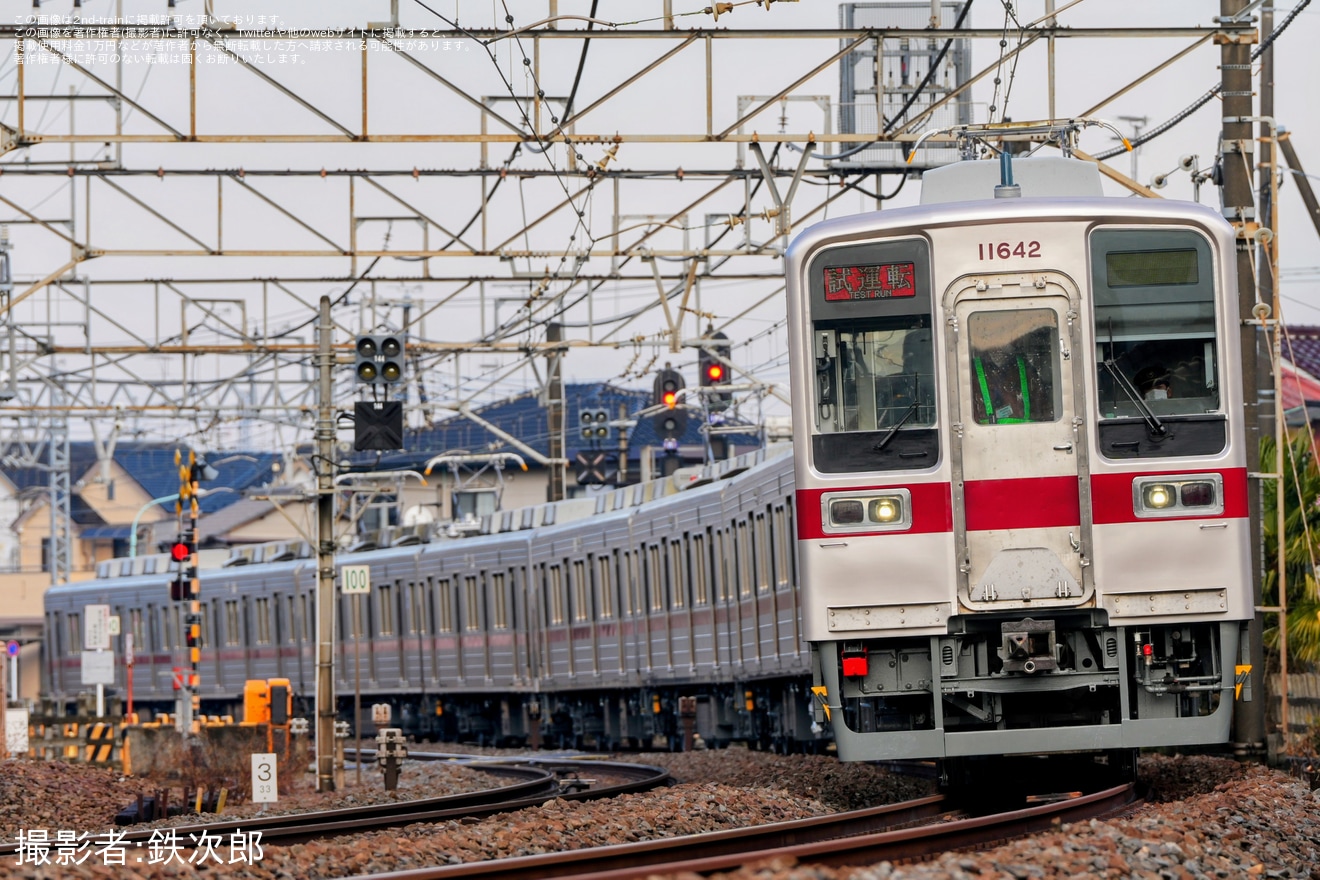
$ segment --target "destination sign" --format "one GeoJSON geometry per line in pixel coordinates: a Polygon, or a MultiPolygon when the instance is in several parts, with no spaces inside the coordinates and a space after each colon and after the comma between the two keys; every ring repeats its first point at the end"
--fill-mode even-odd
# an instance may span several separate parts
{"type": "Polygon", "coordinates": [[[866,266],[829,267],[824,269],[825,298],[826,302],[881,299],[915,296],[915,281],[914,262],[905,262],[866,266]]]}

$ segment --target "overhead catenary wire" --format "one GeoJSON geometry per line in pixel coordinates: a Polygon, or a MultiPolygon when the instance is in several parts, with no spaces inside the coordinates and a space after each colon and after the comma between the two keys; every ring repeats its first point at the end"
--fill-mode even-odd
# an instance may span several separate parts
{"type": "MultiPolygon", "coordinates": [[[[1129,148],[1134,149],[1143,145],[1165,133],[1190,116],[1219,94],[1222,89],[1222,84],[1216,84],[1193,103],[1170,119],[1137,137],[1131,139],[1129,148]]],[[[1278,26],[1271,32],[1251,54],[1251,61],[1256,61],[1289,26],[1306,7],[1310,4],[1311,0],[1301,0],[1278,26]]],[[[1095,159],[1103,161],[1128,152],[1129,147],[1115,147],[1095,155],[1095,159]]]]}

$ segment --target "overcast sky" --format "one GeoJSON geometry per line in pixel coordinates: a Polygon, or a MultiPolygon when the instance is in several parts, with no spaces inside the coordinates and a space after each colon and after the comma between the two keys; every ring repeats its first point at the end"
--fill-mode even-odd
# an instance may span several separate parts
{"type": "MultiPolygon", "coordinates": [[[[348,168],[475,167],[478,147],[311,145],[290,146],[129,145],[124,163],[140,168],[348,168]]],[[[705,127],[703,53],[694,46],[596,113],[579,130],[628,133],[699,132],[705,127]]],[[[1065,39],[1057,43],[1056,115],[1077,115],[1189,44],[1185,39],[1065,39]]],[[[1320,186],[1320,120],[1314,110],[1314,89],[1320,78],[1320,11],[1307,7],[1276,44],[1275,116],[1292,132],[1295,147],[1320,186]]],[[[772,94],[839,48],[835,41],[763,41],[720,45],[716,52],[715,121],[736,119],[736,96],[772,94]]],[[[472,130],[475,114],[457,98],[432,95],[401,63],[372,56],[372,132],[472,130]]],[[[1096,113],[1130,134],[1165,122],[1219,82],[1219,48],[1207,44],[1096,113]]],[[[234,72],[199,74],[199,107],[209,131],[327,131],[325,124],[234,72]]],[[[1284,176],[1279,224],[1285,316],[1291,324],[1320,324],[1320,239],[1307,217],[1291,176],[1284,176]]],[[[214,0],[214,13],[254,27],[275,22],[288,28],[360,26],[389,18],[389,0],[214,0]]],[[[1210,26],[1219,10],[1219,0],[1086,0],[1060,13],[1060,24],[1067,27],[1210,26]]],[[[360,109],[357,65],[308,56],[301,63],[276,65],[267,71],[347,125],[356,128],[360,109]]],[[[1135,159],[1140,182],[1176,169],[1185,154],[1207,169],[1214,161],[1221,104],[1215,99],[1177,127],[1142,148],[1135,159]]],[[[477,46],[428,55],[434,68],[476,95],[500,94],[505,77],[522,93],[529,86],[516,42],[508,39],[495,51],[498,66],[477,46]]],[[[628,41],[594,41],[579,91],[579,109],[668,47],[628,41]]],[[[1046,50],[1042,41],[1004,69],[998,105],[1016,120],[1046,117],[1046,50]]],[[[822,0],[804,0],[762,8],[746,4],[719,19],[718,27],[798,30],[838,25],[839,4],[822,0]]],[[[738,355],[769,379],[785,379],[782,299],[742,319],[731,335],[751,342],[738,355]]],[[[79,268],[94,277],[236,273],[247,277],[271,272],[271,262],[193,258],[149,268],[140,261],[98,259],[79,268]]],[[[432,11],[468,27],[504,26],[506,12],[522,27],[548,15],[548,0],[425,0],[432,11]]],[[[124,91],[165,114],[172,125],[186,125],[187,76],[166,66],[125,68],[124,91]]],[[[734,146],[623,145],[615,168],[728,167],[737,158],[734,146]]],[[[68,258],[68,245],[26,228],[14,227],[17,276],[40,279],[68,258]]],[[[577,68],[579,45],[546,42],[541,59],[541,86],[551,95],[568,93],[577,68]]],[[[426,326],[428,338],[454,342],[477,337],[481,320],[475,300],[464,298],[426,326]]],[[[0,191],[29,206],[45,201],[45,211],[68,201],[67,181],[55,178],[26,181],[0,176],[0,191]]],[[[768,288],[708,281],[702,290],[703,306],[727,319],[761,297],[768,288]]],[[[577,379],[615,379],[625,373],[633,351],[574,353],[565,372],[577,379]]],[[[190,219],[189,205],[210,199],[215,184],[142,185],[134,192],[190,219]]],[[[692,183],[655,183],[631,197],[627,210],[664,213],[696,197],[692,183]]],[[[658,27],[658,22],[626,24],[659,16],[661,0],[598,0],[596,18],[634,28],[658,27]]],[[[654,295],[654,286],[631,284],[602,289],[592,315],[623,314],[654,295]]],[[[57,65],[29,66],[27,90],[96,89],[57,65]]],[[[124,15],[201,15],[204,1],[122,0],[124,15]]],[[[412,190],[428,209],[444,212],[446,199],[477,204],[476,181],[412,190]]],[[[421,246],[413,228],[368,226],[360,230],[359,245],[421,246]]],[[[141,230],[106,217],[93,217],[94,241],[127,248],[141,230]]],[[[576,229],[565,217],[537,228],[528,245],[561,252],[576,229]]],[[[969,25],[978,28],[1003,29],[1007,10],[1000,0],[974,0],[969,25]]],[[[824,111],[809,103],[796,103],[789,107],[788,131],[824,130],[824,111]]],[[[1045,14],[1044,0],[1013,2],[1005,42],[1016,46],[1017,28],[1045,14]]],[[[400,0],[401,24],[416,30],[446,26],[417,0],[400,0]]],[[[63,107],[28,108],[26,124],[37,131],[68,131],[63,107]]],[[[225,228],[225,246],[255,245],[273,237],[260,221],[225,228]]],[[[15,23],[35,14],[69,15],[73,0],[44,0],[40,9],[10,0],[15,23]]],[[[533,217],[563,193],[552,184],[527,189],[521,209],[533,217]]],[[[347,260],[305,260],[278,269],[303,274],[348,272],[347,260]]],[[[269,179],[260,184],[275,196],[307,205],[305,183],[269,179]]],[[[839,96],[837,66],[801,86],[796,93],[839,96]]],[[[598,238],[608,230],[609,199],[594,195],[585,221],[598,238]]],[[[994,89],[989,77],[972,89],[975,121],[985,121],[994,89]]],[[[973,41],[971,69],[978,72],[998,56],[996,41],[973,41]]],[[[68,158],[67,145],[0,157],[0,162],[68,158]]],[[[1083,134],[1082,148],[1096,154],[1114,145],[1112,136],[1095,128],[1083,134]]],[[[119,0],[83,0],[84,18],[110,18],[119,0]]],[[[829,208],[830,216],[873,208],[873,200],[849,195],[829,208]]],[[[1173,173],[1162,196],[1192,198],[1190,178],[1173,173]]],[[[0,68],[0,92],[14,94],[17,80],[12,56],[0,68]]],[[[825,188],[802,187],[795,215],[818,203],[825,188]]],[[[560,15],[586,15],[592,0],[559,0],[560,15]]],[[[712,27],[710,15],[679,15],[678,28],[712,27]]],[[[777,131],[779,112],[771,109],[748,128],[777,131]]],[[[738,212],[743,192],[735,187],[715,211],[738,212]]],[[[657,246],[679,247],[684,235],[671,229],[655,238],[657,246]]],[[[661,321],[657,312],[624,334],[654,332],[661,321]]],[[[525,370],[498,387],[511,391],[536,379],[525,370]]],[[[432,272],[465,271],[458,260],[432,260],[432,272]]],[[[672,0],[675,13],[699,12],[702,0],[672,0]]],[[[699,245],[706,218],[693,217],[687,240],[699,245]]],[[[98,122],[96,105],[79,105],[80,125],[98,122]]],[[[524,154],[517,167],[548,167],[550,159],[524,154]]],[[[745,261],[750,271],[776,271],[778,260],[745,261]]],[[[125,126],[127,131],[160,131],[139,115],[125,126]]],[[[327,217],[336,209],[334,183],[323,186],[327,217]]],[[[406,274],[417,265],[390,259],[388,274],[406,274]]],[[[910,184],[892,204],[912,203],[920,190],[910,184]]],[[[14,102],[4,103],[0,121],[15,125],[14,102]]],[[[486,326],[508,315],[487,302],[486,326]]],[[[1218,190],[1205,186],[1200,201],[1218,206],[1218,190]]],[[[601,159],[603,146],[583,146],[586,161],[601,159]]],[[[492,163],[502,161],[509,149],[504,144],[489,150],[492,163]]],[[[80,159],[104,152],[99,145],[79,146],[80,159]]],[[[1128,173],[1132,158],[1111,159],[1113,167],[1128,173]]],[[[768,223],[752,227],[758,241],[769,237],[768,223]]],[[[1291,3],[1276,10],[1276,25],[1295,7],[1291,3]]],[[[608,263],[592,260],[586,271],[608,270],[608,263]]],[[[781,165],[796,164],[796,154],[782,153],[781,165]]],[[[472,272],[500,271],[490,260],[472,272]]],[[[300,320],[295,308],[285,306],[289,322],[300,320]]],[[[565,19],[560,27],[581,28],[583,23],[565,19]]],[[[92,67],[109,80],[114,68],[92,67]]],[[[752,208],[769,206],[763,192],[752,208]]],[[[373,209],[364,195],[358,213],[373,209]]]]}

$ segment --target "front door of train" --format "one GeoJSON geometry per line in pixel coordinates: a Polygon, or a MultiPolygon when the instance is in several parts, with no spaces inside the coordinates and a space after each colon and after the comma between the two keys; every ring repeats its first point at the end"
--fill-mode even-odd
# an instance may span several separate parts
{"type": "Polygon", "coordinates": [[[1091,527],[1084,405],[1085,392],[1079,299],[1071,280],[1056,272],[1025,275],[967,277],[955,283],[945,294],[951,409],[956,414],[951,447],[955,542],[959,556],[961,603],[976,610],[1023,609],[1077,605],[1090,597],[1094,589],[1089,568],[1091,527]]]}

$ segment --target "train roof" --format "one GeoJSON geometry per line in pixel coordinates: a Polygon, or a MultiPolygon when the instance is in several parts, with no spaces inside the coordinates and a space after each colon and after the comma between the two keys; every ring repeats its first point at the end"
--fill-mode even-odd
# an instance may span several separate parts
{"type": "MultiPolygon", "coordinates": [[[[536,533],[589,518],[624,512],[671,499],[679,493],[708,488],[764,465],[787,465],[792,446],[784,442],[705,466],[681,469],[673,475],[604,492],[585,498],[576,498],[499,512],[483,517],[471,530],[407,535],[398,543],[373,544],[359,541],[358,551],[416,552],[418,544],[469,544],[473,550],[481,549],[483,537],[509,538],[511,533],[522,533],[519,537],[530,540],[536,533]]],[[[48,597],[108,588],[118,589],[158,583],[171,575],[168,554],[106,560],[98,565],[98,578],[55,585],[45,592],[48,597]]],[[[252,565],[274,565],[285,566],[314,564],[312,547],[303,541],[280,541],[231,549],[200,551],[200,568],[209,576],[228,568],[245,568],[252,565]]],[[[357,554],[352,550],[339,550],[339,561],[351,562],[357,554]]]]}
{"type": "MultiPolygon", "coordinates": [[[[1002,199],[991,198],[941,202],[845,216],[822,221],[803,230],[791,243],[787,255],[790,262],[801,262],[821,245],[871,239],[878,235],[911,233],[940,226],[1016,221],[1041,221],[1088,218],[1118,222],[1133,220],[1178,223],[1194,222],[1232,236],[1231,228],[1216,209],[1194,202],[1174,199],[1101,196],[1049,196],[1002,199]]],[[[967,164],[992,165],[988,162],[967,164]]]]}

